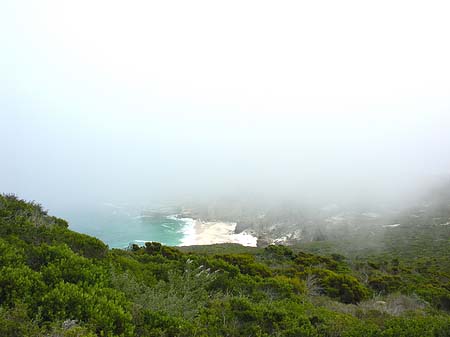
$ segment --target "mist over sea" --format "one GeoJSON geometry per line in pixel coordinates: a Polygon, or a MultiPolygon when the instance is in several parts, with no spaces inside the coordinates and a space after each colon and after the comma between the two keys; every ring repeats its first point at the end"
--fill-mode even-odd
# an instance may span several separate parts
{"type": "Polygon", "coordinates": [[[128,247],[130,243],[142,244],[148,241],[156,241],[166,245],[175,246],[181,244],[192,224],[186,219],[179,219],[174,216],[160,214],[148,215],[143,215],[142,212],[127,207],[104,204],[86,208],[68,209],[57,214],[69,222],[69,228],[75,231],[90,235],[96,237],[109,245],[110,248],[124,248],[128,247]]]}

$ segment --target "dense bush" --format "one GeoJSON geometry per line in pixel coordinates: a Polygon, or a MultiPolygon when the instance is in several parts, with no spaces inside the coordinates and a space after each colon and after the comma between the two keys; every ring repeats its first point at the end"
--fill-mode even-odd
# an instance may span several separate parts
{"type": "Polygon", "coordinates": [[[245,248],[234,245],[177,249],[154,242],[146,243],[145,247],[132,246],[130,250],[108,250],[106,245],[97,239],[70,231],[65,221],[51,216],[38,204],[25,202],[12,195],[0,196],[0,336],[10,337],[31,336],[43,337],[186,336],[276,336],[391,337],[395,336],[446,337],[450,336],[450,295],[447,251],[437,250],[439,254],[426,256],[420,259],[379,255],[351,260],[338,253],[319,255],[282,246],[272,245],[264,249],[245,248]]]}

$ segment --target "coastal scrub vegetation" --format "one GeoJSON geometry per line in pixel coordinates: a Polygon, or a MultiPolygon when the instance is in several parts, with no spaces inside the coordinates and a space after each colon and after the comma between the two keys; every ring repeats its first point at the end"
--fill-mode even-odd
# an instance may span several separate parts
{"type": "Polygon", "coordinates": [[[387,238],[384,252],[348,252],[344,249],[350,243],[336,242],[318,242],[291,247],[271,245],[265,248],[250,248],[232,244],[203,247],[169,247],[153,242],[141,247],[134,245],[127,250],[110,249],[98,239],[69,230],[66,221],[49,215],[38,203],[22,201],[14,195],[0,195],[0,336],[92,337],[97,336],[232,336],[385,337],[450,337],[450,259],[448,231],[435,227],[442,239],[438,243],[429,240],[431,228],[422,236],[423,229],[413,226],[387,238]],[[410,241],[399,240],[409,235],[410,241]]]}

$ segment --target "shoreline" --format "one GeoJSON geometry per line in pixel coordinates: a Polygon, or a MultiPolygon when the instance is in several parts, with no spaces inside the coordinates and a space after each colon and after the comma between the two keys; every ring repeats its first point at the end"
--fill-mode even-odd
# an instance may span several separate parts
{"type": "Polygon", "coordinates": [[[235,231],[237,224],[233,222],[213,221],[204,221],[199,219],[185,218],[178,218],[186,224],[182,230],[184,236],[178,246],[207,245],[223,243],[235,243],[246,246],[257,247],[257,238],[251,234],[244,231],[238,234],[235,233],[235,231]]]}

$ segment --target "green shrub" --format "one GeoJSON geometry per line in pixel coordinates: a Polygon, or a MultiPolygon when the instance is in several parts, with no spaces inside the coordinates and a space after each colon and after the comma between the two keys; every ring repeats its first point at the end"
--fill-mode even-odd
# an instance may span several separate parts
{"type": "Polygon", "coordinates": [[[42,313],[44,320],[53,321],[58,321],[68,319],[74,319],[92,326],[96,332],[107,335],[122,336],[132,336],[133,330],[131,314],[127,310],[129,304],[124,295],[116,290],[104,288],[97,288],[93,287],[86,290],[75,284],[61,282],[44,296],[42,300],[42,313]]]}
{"type": "Polygon", "coordinates": [[[369,290],[362,285],[356,278],[350,275],[342,274],[338,274],[332,271],[323,269],[313,269],[313,274],[317,275],[320,286],[324,293],[330,297],[335,298],[344,303],[357,303],[364,299],[368,298],[370,294],[369,290]]]}
{"type": "Polygon", "coordinates": [[[0,268],[0,304],[7,306],[12,306],[18,302],[23,302],[30,305],[35,305],[38,300],[44,291],[45,287],[40,274],[32,270],[27,266],[23,265],[19,265],[15,267],[8,266],[0,268]]]}
{"type": "Polygon", "coordinates": [[[369,277],[368,283],[371,288],[376,292],[380,294],[387,294],[398,290],[402,285],[401,279],[398,275],[380,274],[376,274],[369,277]]]}

